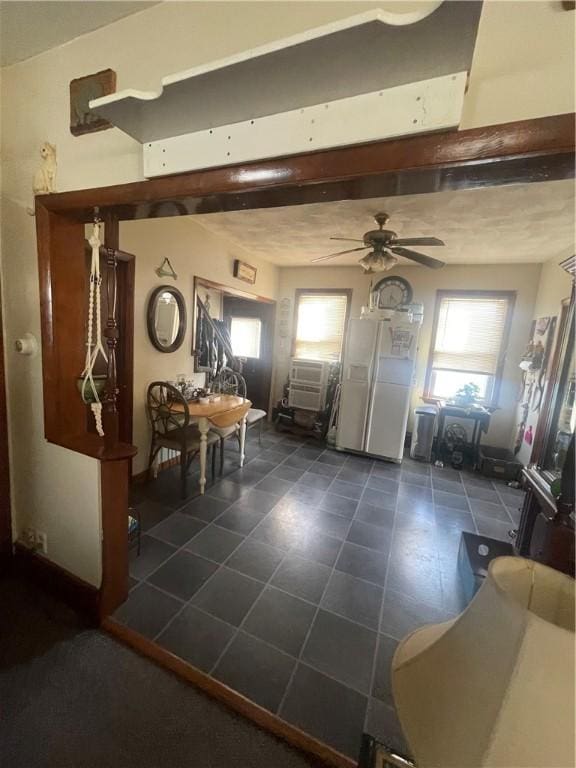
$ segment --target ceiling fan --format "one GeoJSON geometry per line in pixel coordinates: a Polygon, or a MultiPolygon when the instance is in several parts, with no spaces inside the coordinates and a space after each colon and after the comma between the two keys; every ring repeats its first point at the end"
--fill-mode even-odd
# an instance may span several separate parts
{"type": "Polygon", "coordinates": [[[363,242],[362,246],[316,258],[311,262],[319,262],[349,253],[368,249],[371,251],[360,259],[359,263],[366,273],[381,272],[392,268],[398,261],[397,255],[431,268],[436,269],[444,267],[444,262],[409,249],[403,246],[445,246],[443,241],[433,237],[398,238],[395,232],[383,228],[390,218],[386,213],[377,213],[374,218],[379,228],[365,233],[362,239],[331,237],[331,240],[354,242],[363,242]]]}

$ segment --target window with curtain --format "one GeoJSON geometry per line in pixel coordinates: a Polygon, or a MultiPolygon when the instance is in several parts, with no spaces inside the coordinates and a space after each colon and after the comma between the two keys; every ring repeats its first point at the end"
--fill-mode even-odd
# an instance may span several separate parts
{"type": "Polygon", "coordinates": [[[294,346],[294,358],[334,362],[341,360],[350,291],[315,291],[299,290],[296,294],[296,324],[294,346]]]}
{"type": "Polygon", "coordinates": [[[230,324],[230,333],[232,350],[235,357],[248,358],[260,358],[261,336],[261,329],[262,323],[259,318],[239,317],[232,317],[230,324]]]}
{"type": "Polygon", "coordinates": [[[481,402],[488,405],[496,405],[499,392],[510,321],[515,295],[509,292],[460,292],[438,291],[434,322],[434,330],[426,380],[426,395],[443,399],[452,399],[461,387],[471,382],[479,387],[481,402]]]}

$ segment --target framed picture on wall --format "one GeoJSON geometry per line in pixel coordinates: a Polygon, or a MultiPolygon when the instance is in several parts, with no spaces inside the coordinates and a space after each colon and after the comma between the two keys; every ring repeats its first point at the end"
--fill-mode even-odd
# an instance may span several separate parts
{"type": "Polygon", "coordinates": [[[70,82],[70,130],[73,135],[77,136],[107,129],[112,127],[111,123],[90,111],[89,102],[94,99],[116,92],[116,73],[111,68],[75,79],[70,82]]]}
{"type": "Polygon", "coordinates": [[[234,269],[233,274],[235,278],[239,279],[251,284],[255,284],[256,280],[257,270],[254,266],[240,260],[234,260],[234,269]]]}

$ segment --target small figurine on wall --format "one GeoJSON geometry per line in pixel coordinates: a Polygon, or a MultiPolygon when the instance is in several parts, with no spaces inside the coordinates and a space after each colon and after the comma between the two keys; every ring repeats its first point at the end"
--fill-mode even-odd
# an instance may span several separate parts
{"type": "Polygon", "coordinates": [[[33,189],[34,195],[54,193],[57,190],[55,185],[57,168],[56,151],[56,146],[45,141],[41,146],[40,153],[42,160],[41,166],[36,172],[33,183],[33,189]]]}
{"type": "MultiPolygon", "coordinates": [[[[57,169],[56,146],[46,141],[42,143],[40,150],[40,155],[42,159],[41,164],[34,176],[33,181],[33,195],[49,194],[56,191],[56,179],[57,169]]],[[[34,208],[28,208],[29,215],[34,215],[34,208]]]]}

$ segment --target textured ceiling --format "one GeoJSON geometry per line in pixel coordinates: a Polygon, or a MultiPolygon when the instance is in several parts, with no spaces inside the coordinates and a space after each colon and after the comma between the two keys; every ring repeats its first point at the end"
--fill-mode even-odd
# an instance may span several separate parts
{"type": "MultiPolygon", "coordinates": [[[[384,198],[333,202],[276,208],[207,214],[194,216],[195,222],[239,245],[256,256],[281,266],[307,266],[313,258],[345,249],[348,244],[328,240],[332,236],[361,238],[363,233],[375,226],[371,217],[378,211],[386,211],[391,217],[387,227],[402,237],[435,236],[445,241],[446,247],[415,249],[454,264],[521,263],[542,262],[556,256],[568,256],[574,252],[574,182],[569,180],[384,198]]],[[[362,255],[362,251],[322,262],[318,266],[354,265],[362,255]]]]}

